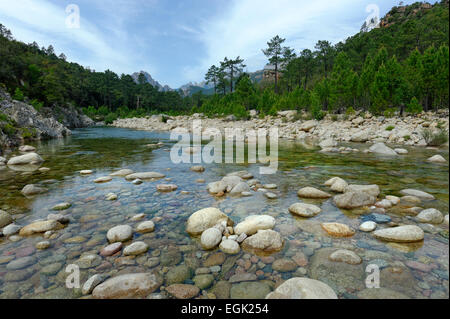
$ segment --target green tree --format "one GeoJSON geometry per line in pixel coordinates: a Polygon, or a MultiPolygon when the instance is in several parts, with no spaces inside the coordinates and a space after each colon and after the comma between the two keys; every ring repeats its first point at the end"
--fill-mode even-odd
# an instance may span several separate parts
{"type": "Polygon", "coordinates": [[[221,69],[227,74],[229,82],[230,87],[230,91],[232,94],[233,90],[233,85],[235,76],[239,76],[239,75],[246,66],[242,62],[245,61],[238,56],[237,58],[233,59],[229,59],[225,57],[224,61],[221,62],[221,69]]]}
{"type": "Polygon", "coordinates": [[[335,54],[335,50],[329,41],[321,40],[320,40],[316,43],[315,48],[317,50],[315,53],[317,57],[321,64],[322,64],[325,78],[327,78],[328,74],[331,69],[333,60],[335,54]]]}
{"type": "Polygon", "coordinates": [[[279,93],[278,92],[278,74],[280,63],[282,63],[284,59],[283,54],[288,53],[287,48],[282,46],[286,39],[280,37],[277,35],[271,39],[267,44],[267,49],[263,49],[262,51],[266,56],[269,60],[269,63],[273,65],[275,70],[274,79],[275,77],[275,92],[279,93]]]}
{"type": "Polygon", "coordinates": [[[208,84],[213,83],[214,87],[214,94],[216,94],[216,92],[218,80],[220,70],[217,66],[213,65],[208,69],[208,70],[205,76],[206,83],[208,84]]]}

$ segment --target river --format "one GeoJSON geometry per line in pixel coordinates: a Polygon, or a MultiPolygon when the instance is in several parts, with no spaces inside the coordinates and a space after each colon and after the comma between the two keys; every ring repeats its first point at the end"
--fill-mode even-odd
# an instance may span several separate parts
{"type": "MultiPolygon", "coordinates": [[[[381,190],[381,199],[386,195],[401,196],[399,190],[413,188],[433,194],[437,199],[415,205],[424,208],[434,207],[447,215],[449,210],[448,164],[431,164],[425,160],[438,152],[448,160],[448,149],[439,151],[423,148],[408,148],[409,153],[392,159],[363,153],[335,154],[320,153],[313,145],[298,141],[280,141],[278,172],[271,175],[259,175],[260,164],[202,164],[207,169],[201,173],[190,171],[191,164],[172,164],[168,152],[175,141],[169,141],[169,134],[113,128],[88,128],[74,131],[71,137],[32,144],[46,161],[41,165],[51,169],[45,172],[25,167],[18,171],[0,167],[0,208],[14,215],[16,224],[23,226],[54,212],[50,208],[63,201],[73,205],[62,213],[70,217],[70,223],[51,237],[49,249],[37,250],[35,244],[44,240],[42,234],[26,237],[0,238],[0,298],[81,298],[80,289],[66,288],[66,265],[77,263],[84,254],[98,255],[94,261],[81,269],[81,282],[98,273],[113,276],[125,273],[156,271],[164,276],[168,274],[181,276],[181,282],[194,284],[195,271],[213,274],[205,279],[205,297],[265,297],[255,295],[255,282],[271,291],[280,281],[295,277],[307,277],[320,280],[331,286],[339,298],[374,297],[448,298],[449,251],[448,240],[448,226],[419,224],[403,210],[408,206],[397,206],[385,212],[393,224],[417,224],[425,230],[424,242],[410,244],[388,243],[375,239],[372,234],[357,230],[365,215],[372,213],[369,209],[339,210],[330,200],[308,200],[297,197],[298,188],[310,186],[329,191],[322,183],[334,176],[339,176],[351,184],[378,184],[381,190]],[[269,256],[254,255],[242,250],[237,256],[202,250],[198,238],[192,238],[185,231],[186,221],[193,212],[207,207],[218,207],[237,223],[247,216],[265,214],[276,218],[275,230],[280,232],[285,242],[282,250],[269,256]],[[143,234],[135,233],[133,240],[142,240],[150,246],[148,252],[132,258],[119,254],[109,257],[98,257],[99,251],[108,244],[106,237],[108,229],[121,224],[138,225],[129,218],[141,213],[145,214],[144,220],[155,220],[155,232],[143,234]],[[206,189],[207,183],[219,180],[228,172],[247,170],[264,184],[276,184],[277,188],[269,190],[277,195],[277,199],[267,199],[261,191],[247,197],[213,197],[206,189]],[[94,179],[127,167],[137,172],[153,171],[165,174],[166,179],[136,185],[118,176],[109,183],[95,184],[94,179]],[[355,265],[332,262],[327,258],[332,247],[352,250],[362,258],[362,263],[355,265]],[[325,233],[319,225],[324,222],[337,222],[349,225],[357,232],[350,238],[334,238],[325,233]],[[287,208],[295,202],[313,203],[321,207],[322,213],[308,219],[293,216],[287,208]],[[380,270],[380,289],[372,290],[364,286],[367,277],[366,266],[376,264],[380,270]],[[27,183],[47,187],[49,192],[28,199],[19,192],[27,183]],[[230,282],[230,278],[237,273],[255,273],[256,280],[240,282],[230,282]],[[157,192],[155,185],[162,182],[177,184],[178,190],[166,193],[157,192]],[[279,259],[294,261],[295,267],[272,269],[272,262],[279,259]],[[10,261],[29,256],[26,267],[11,270],[10,261]],[[187,275],[173,270],[181,265],[190,268],[187,275]],[[104,197],[109,193],[117,194],[118,200],[108,202],[104,197]],[[163,142],[163,147],[152,149],[145,145],[163,142]],[[81,176],[79,170],[93,170],[93,175],[81,176]]],[[[158,289],[151,297],[168,297],[164,289],[158,289]]],[[[353,148],[366,149],[366,144],[351,144],[353,148]]]]}

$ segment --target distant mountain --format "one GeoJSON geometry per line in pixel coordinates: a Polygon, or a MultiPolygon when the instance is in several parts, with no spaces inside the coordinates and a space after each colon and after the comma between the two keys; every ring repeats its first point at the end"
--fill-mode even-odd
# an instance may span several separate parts
{"type": "Polygon", "coordinates": [[[143,74],[144,75],[147,82],[148,83],[157,88],[159,89],[157,90],[164,92],[172,91],[174,90],[167,85],[162,85],[157,81],[153,79],[149,73],[144,71],[139,71],[141,72],[136,72],[131,75],[135,82],[138,83],[138,81],[140,74],[143,74]]]}
{"type": "Polygon", "coordinates": [[[212,84],[208,84],[204,81],[199,83],[195,82],[190,82],[182,86],[178,89],[182,95],[183,96],[189,96],[195,93],[200,92],[201,92],[206,95],[210,95],[214,93],[214,85],[212,84]]]}
{"type": "MultiPolygon", "coordinates": [[[[148,72],[144,71],[139,71],[141,72],[136,72],[131,75],[135,82],[138,83],[139,75],[143,74],[146,80],[146,82],[157,88],[162,92],[175,91],[179,91],[182,96],[190,96],[193,94],[200,92],[205,95],[210,95],[214,94],[214,85],[211,83],[206,83],[205,81],[199,82],[190,82],[182,86],[177,89],[173,89],[167,85],[161,85],[158,81],[154,80],[148,72]]],[[[263,78],[264,70],[260,70],[255,72],[248,72],[251,80],[255,83],[259,83],[263,78]]]]}

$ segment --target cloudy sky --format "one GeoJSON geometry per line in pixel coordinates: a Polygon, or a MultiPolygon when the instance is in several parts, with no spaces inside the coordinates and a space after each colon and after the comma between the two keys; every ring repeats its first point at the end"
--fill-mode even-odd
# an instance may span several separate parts
{"type": "MultiPolygon", "coordinates": [[[[365,19],[378,11],[381,17],[393,6],[398,5],[400,1],[382,0],[219,0],[68,0],[0,0],[0,23],[10,29],[16,39],[28,43],[35,41],[41,46],[53,45],[57,54],[63,52],[69,60],[99,71],[109,69],[119,74],[145,70],[161,83],[176,88],[190,81],[202,81],[204,74],[210,65],[216,64],[225,57],[241,56],[247,65],[247,72],[261,69],[267,61],[261,51],[269,39],[277,34],[286,39],[286,45],[293,47],[297,52],[305,48],[313,48],[318,39],[324,39],[336,43],[358,32],[365,19]],[[73,28],[76,21],[74,11],[66,11],[67,5],[75,4],[79,8],[80,16],[79,28],[73,28]]],[[[407,0],[405,4],[415,2],[407,0]]]]}

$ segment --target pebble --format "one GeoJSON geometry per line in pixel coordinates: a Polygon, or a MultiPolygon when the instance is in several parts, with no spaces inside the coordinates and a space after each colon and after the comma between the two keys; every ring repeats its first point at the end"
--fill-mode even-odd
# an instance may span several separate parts
{"type": "Polygon", "coordinates": [[[363,222],[359,227],[360,230],[366,232],[370,232],[376,229],[377,225],[374,221],[365,221],[367,222],[363,222]]]}

